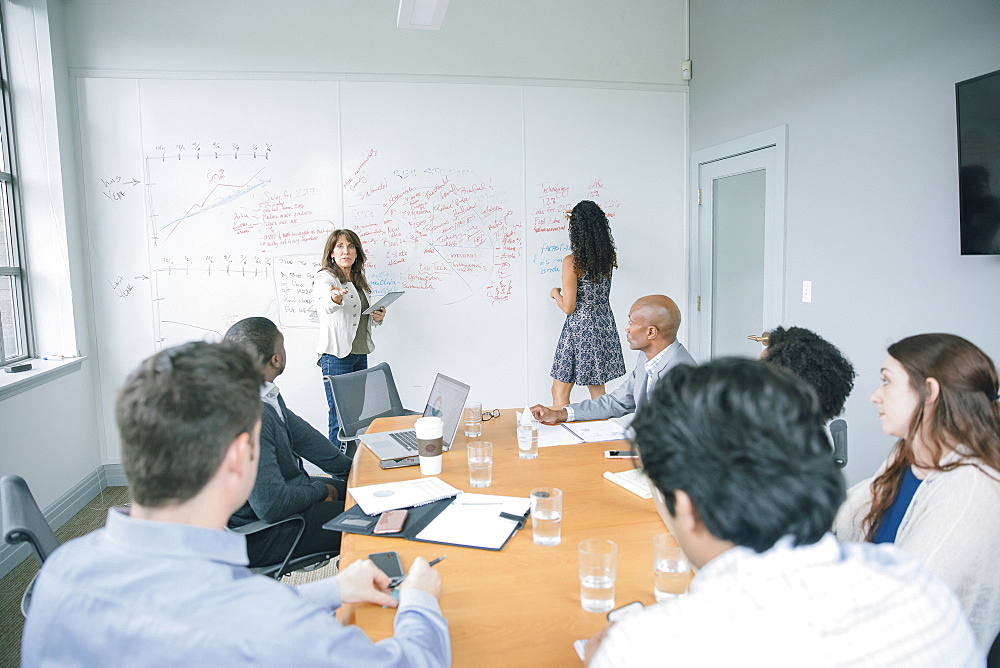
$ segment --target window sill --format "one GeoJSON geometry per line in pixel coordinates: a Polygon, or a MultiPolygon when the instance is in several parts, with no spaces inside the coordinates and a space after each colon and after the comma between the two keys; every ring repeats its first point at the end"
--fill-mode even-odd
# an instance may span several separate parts
{"type": "Polygon", "coordinates": [[[78,370],[82,367],[82,363],[86,360],[86,355],[62,360],[46,360],[35,358],[25,360],[32,364],[32,369],[23,372],[13,373],[0,372],[0,400],[23,392],[78,370]]]}

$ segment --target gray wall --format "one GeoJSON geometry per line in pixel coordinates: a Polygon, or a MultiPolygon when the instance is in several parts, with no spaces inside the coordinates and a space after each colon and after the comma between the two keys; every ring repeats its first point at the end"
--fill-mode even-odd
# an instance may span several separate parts
{"type": "Polygon", "coordinates": [[[690,85],[690,143],[692,152],[786,123],[789,128],[785,324],[813,328],[843,349],[860,373],[845,413],[850,425],[850,460],[846,473],[852,483],[873,473],[893,443],[882,431],[870,401],[887,344],[911,334],[942,330],[965,336],[1000,361],[996,295],[1000,286],[1000,257],[961,257],[959,247],[954,83],[1000,68],[1000,4],[994,0],[931,2],[923,0],[789,2],[785,0],[692,0],[691,34],[694,77],[690,85]],[[802,280],[813,280],[813,303],[800,302],[802,280]]]}

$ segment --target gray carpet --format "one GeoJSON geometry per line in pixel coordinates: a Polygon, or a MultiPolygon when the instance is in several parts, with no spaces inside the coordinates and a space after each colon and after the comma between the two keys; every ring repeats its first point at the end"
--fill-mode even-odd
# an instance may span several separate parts
{"type": "MultiPolygon", "coordinates": [[[[20,665],[20,644],[23,627],[23,620],[20,610],[20,603],[23,592],[38,570],[37,558],[32,554],[0,580],[0,617],[3,621],[0,631],[0,666],[11,667],[20,665]]],[[[127,487],[108,487],[92,500],[63,526],[55,532],[61,543],[83,535],[104,526],[108,507],[128,505],[127,487]]],[[[281,581],[293,585],[299,585],[321,579],[336,574],[338,562],[336,558],[323,567],[312,571],[300,571],[284,576],[281,581]]]]}

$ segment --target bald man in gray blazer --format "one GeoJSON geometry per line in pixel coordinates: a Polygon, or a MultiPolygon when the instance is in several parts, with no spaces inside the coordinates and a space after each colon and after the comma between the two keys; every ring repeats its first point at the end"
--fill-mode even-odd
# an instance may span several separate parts
{"type": "Polygon", "coordinates": [[[607,419],[632,414],[643,405],[648,394],[659,380],[679,364],[696,365],[695,360],[676,338],[681,321],[681,313],[673,300],[663,295],[650,295],[638,299],[631,307],[625,332],[630,348],[639,352],[635,367],[624,382],[614,391],[597,398],[571,404],[563,408],[553,409],[540,405],[531,406],[530,410],[537,420],[545,424],[556,424],[568,421],[607,419]]]}

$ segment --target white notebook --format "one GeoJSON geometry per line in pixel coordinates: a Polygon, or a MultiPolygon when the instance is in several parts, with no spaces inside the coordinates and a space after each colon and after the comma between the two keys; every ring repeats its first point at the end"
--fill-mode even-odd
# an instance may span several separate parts
{"type": "Polygon", "coordinates": [[[383,483],[352,488],[348,490],[355,501],[366,514],[374,516],[386,511],[423,505],[458,495],[462,491],[435,477],[429,477],[397,482],[383,483]]]}
{"type": "Polygon", "coordinates": [[[652,495],[648,478],[641,469],[630,469],[625,471],[615,473],[605,472],[603,477],[617,484],[631,492],[645,499],[651,499],[652,495]]]}

